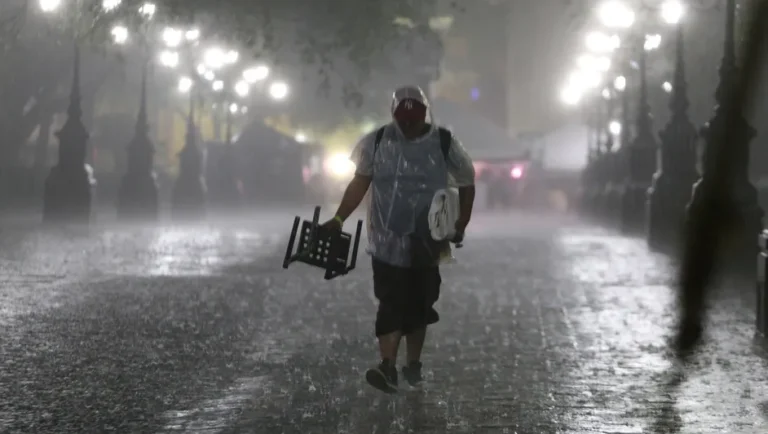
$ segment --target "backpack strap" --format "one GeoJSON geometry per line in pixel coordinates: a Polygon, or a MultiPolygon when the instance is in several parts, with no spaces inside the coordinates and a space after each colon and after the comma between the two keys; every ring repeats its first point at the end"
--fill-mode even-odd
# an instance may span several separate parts
{"type": "Polygon", "coordinates": [[[384,133],[387,126],[383,126],[378,129],[375,136],[374,149],[374,155],[375,155],[383,138],[384,133]]]}
{"type": "Polygon", "coordinates": [[[447,161],[453,139],[451,131],[443,127],[439,127],[439,134],[441,149],[444,157],[447,161]]]}
{"type": "MultiPolygon", "coordinates": [[[[453,139],[451,130],[442,127],[438,128],[441,149],[443,156],[447,160],[449,154],[453,139]]],[[[383,138],[386,127],[385,125],[377,130],[375,137],[374,148],[374,155],[375,155],[383,138]]]]}

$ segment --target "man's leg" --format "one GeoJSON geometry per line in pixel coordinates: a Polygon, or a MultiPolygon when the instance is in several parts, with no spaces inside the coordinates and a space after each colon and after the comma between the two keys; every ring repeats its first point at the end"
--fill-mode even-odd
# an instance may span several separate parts
{"type": "MultiPolygon", "coordinates": [[[[381,359],[390,361],[394,364],[397,359],[398,351],[402,335],[400,330],[383,335],[378,336],[379,348],[381,359]]],[[[410,353],[410,347],[407,352],[410,353]]]]}
{"type": "Polygon", "coordinates": [[[425,326],[413,331],[406,335],[406,357],[409,364],[413,362],[420,362],[423,348],[425,340],[427,327],[425,326]]]}
{"type": "Polygon", "coordinates": [[[411,286],[409,290],[410,297],[405,330],[407,364],[402,368],[403,375],[411,386],[418,386],[422,381],[421,367],[422,369],[421,358],[428,325],[436,323],[440,318],[432,305],[438,300],[441,281],[438,267],[421,269],[412,270],[412,276],[410,280],[411,286]]]}
{"type": "Polygon", "coordinates": [[[374,284],[374,293],[379,302],[376,319],[375,332],[378,340],[381,362],[377,367],[370,369],[366,372],[366,380],[374,387],[385,392],[392,393],[397,391],[397,372],[396,363],[398,351],[402,335],[404,316],[404,296],[406,287],[404,283],[407,276],[403,269],[373,260],[374,284]]]}

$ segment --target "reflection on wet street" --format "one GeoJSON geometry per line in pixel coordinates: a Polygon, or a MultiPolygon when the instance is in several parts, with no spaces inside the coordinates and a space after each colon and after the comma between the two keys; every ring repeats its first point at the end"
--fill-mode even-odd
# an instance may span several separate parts
{"type": "Polygon", "coordinates": [[[666,347],[674,309],[672,265],[667,257],[649,253],[643,240],[630,239],[565,218],[499,214],[477,216],[465,248],[456,252],[458,262],[444,269],[444,287],[438,306],[442,321],[431,330],[425,361],[428,383],[422,391],[404,391],[393,397],[380,395],[363,384],[362,373],[376,358],[372,321],[375,309],[367,260],[351,275],[326,283],[320,271],[296,265],[286,272],[280,267],[291,216],[258,218],[236,224],[157,228],[96,228],[87,233],[31,230],[0,234],[0,267],[5,283],[0,293],[0,432],[19,433],[44,432],[369,433],[722,433],[760,433],[768,430],[768,364],[764,345],[753,338],[752,287],[725,291],[715,309],[706,351],[685,375],[671,362],[666,347]]]}

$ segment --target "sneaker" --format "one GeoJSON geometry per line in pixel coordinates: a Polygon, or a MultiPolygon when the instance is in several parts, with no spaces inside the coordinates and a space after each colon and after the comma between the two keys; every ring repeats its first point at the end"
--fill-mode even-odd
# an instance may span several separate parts
{"type": "Polygon", "coordinates": [[[412,361],[406,366],[402,366],[402,374],[405,379],[411,387],[418,387],[422,385],[423,379],[421,371],[422,369],[422,363],[418,361],[412,361]]]}
{"type": "Polygon", "coordinates": [[[370,369],[366,373],[366,380],[373,387],[386,393],[396,393],[398,389],[398,376],[396,367],[387,361],[386,360],[381,362],[378,366],[370,369]]]}

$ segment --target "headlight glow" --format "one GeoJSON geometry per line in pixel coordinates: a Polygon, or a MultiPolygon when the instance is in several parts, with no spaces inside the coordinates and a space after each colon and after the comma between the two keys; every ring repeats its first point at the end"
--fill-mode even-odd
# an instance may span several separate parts
{"type": "Polygon", "coordinates": [[[355,164],[350,160],[347,154],[339,153],[341,154],[336,154],[328,158],[325,163],[325,170],[332,176],[339,178],[349,177],[349,176],[353,175],[356,168],[355,164]]]}

